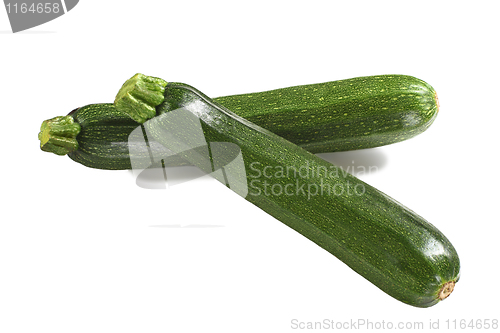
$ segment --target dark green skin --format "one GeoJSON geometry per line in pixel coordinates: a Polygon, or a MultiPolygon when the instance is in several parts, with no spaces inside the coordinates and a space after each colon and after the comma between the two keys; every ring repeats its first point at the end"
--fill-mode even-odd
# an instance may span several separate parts
{"type": "Polygon", "coordinates": [[[284,88],[263,92],[222,97],[213,100],[251,122],[289,140],[307,150],[314,153],[354,150],[382,146],[406,140],[423,132],[431,125],[438,113],[438,102],[436,93],[430,85],[415,77],[404,75],[381,75],[355,78],[331,82],[284,88]]]}
{"type": "MultiPolygon", "coordinates": [[[[439,230],[415,213],[380,191],[349,174],[345,174],[338,168],[287,140],[240,117],[188,85],[170,82],[165,89],[165,101],[157,107],[158,115],[144,124],[150,134],[149,140],[154,139],[168,147],[171,143],[162,133],[162,128],[168,125],[162,116],[182,106],[199,118],[207,142],[230,142],[240,147],[244,163],[243,177],[237,179],[237,187],[248,183],[249,192],[244,198],[331,253],[386,293],[403,302],[418,307],[429,307],[440,301],[438,294],[445,283],[458,280],[460,267],[458,255],[451,243],[439,230]],[[303,190],[292,195],[274,195],[272,191],[264,192],[264,181],[286,188],[287,184],[304,184],[303,190]],[[256,176],[266,166],[275,171],[292,167],[296,170],[309,170],[300,174],[289,173],[269,178],[256,176]],[[314,195],[314,188],[323,188],[323,193],[314,195]],[[329,194],[327,189],[344,188],[329,194]],[[327,174],[313,170],[328,170],[327,174]]],[[[184,158],[193,164],[202,168],[202,160],[185,153],[184,158]]],[[[189,141],[189,135],[184,139],[189,141]]]]}
{"type": "MultiPolygon", "coordinates": [[[[383,75],[356,78],[338,81],[285,88],[263,92],[215,98],[213,100],[253,123],[270,131],[288,140],[313,153],[320,153],[377,147],[409,139],[425,131],[433,122],[438,112],[438,104],[436,94],[433,88],[422,80],[407,75],[383,75]]],[[[73,113],[73,117],[82,127],[82,132],[77,138],[80,145],[79,150],[69,154],[70,158],[89,167],[104,169],[131,169],[130,158],[127,143],[128,134],[139,125],[127,116],[118,112],[112,104],[100,104],[82,108],[73,113]],[[94,114],[93,108],[99,111],[94,114]]],[[[171,156],[166,162],[169,167],[189,164],[179,157],[171,156]]]]}
{"type": "MultiPolygon", "coordinates": [[[[131,132],[140,125],[125,114],[117,111],[115,107],[112,103],[107,103],[103,104],[92,104],[76,109],[69,113],[81,127],[80,133],[76,137],[78,144],[78,149],[68,154],[71,159],[88,167],[115,170],[131,168],[128,143],[128,137],[131,132]]],[[[143,158],[149,158],[146,153],[143,158]]]]}
{"type": "MultiPolygon", "coordinates": [[[[69,153],[68,156],[73,160],[85,166],[93,168],[109,170],[120,170],[131,169],[131,158],[140,159],[147,161],[150,160],[150,152],[139,150],[135,155],[131,156],[129,150],[129,134],[141,125],[122,112],[118,111],[113,103],[103,103],[101,104],[91,104],[74,110],[68,114],[72,116],[77,124],[81,127],[80,132],[76,137],[78,144],[78,149],[69,153]]],[[[190,164],[179,156],[172,156],[167,159],[167,166],[177,166],[188,165],[190,164]]],[[[155,147],[152,146],[153,151],[151,153],[155,153],[155,147]]],[[[158,167],[162,165],[154,165],[158,167]]]]}

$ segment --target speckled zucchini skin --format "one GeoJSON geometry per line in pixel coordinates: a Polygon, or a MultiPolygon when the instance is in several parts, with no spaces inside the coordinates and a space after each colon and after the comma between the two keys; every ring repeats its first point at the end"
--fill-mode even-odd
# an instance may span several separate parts
{"type": "MultiPolygon", "coordinates": [[[[377,147],[405,140],[423,132],[431,125],[438,112],[438,104],[436,94],[433,88],[422,80],[407,75],[382,75],[356,78],[338,81],[285,88],[263,92],[215,98],[213,100],[253,123],[270,131],[288,140],[313,153],[320,153],[377,147]]],[[[128,136],[139,124],[117,111],[112,104],[97,104],[79,109],[73,113],[75,120],[82,125],[82,132],[77,139],[80,144],[80,149],[70,154],[70,158],[89,167],[104,169],[131,169],[127,140],[128,136]]],[[[189,164],[179,157],[171,156],[166,162],[169,167],[189,164]]]]}
{"type": "MultiPolygon", "coordinates": [[[[157,107],[158,116],[144,124],[154,139],[168,146],[171,142],[162,138],[162,116],[178,108],[184,108],[199,118],[207,142],[227,142],[235,144],[240,148],[244,163],[243,176],[237,180],[236,188],[241,188],[247,183],[249,191],[245,199],[257,206],[331,253],[386,293],[403,302],[418,307],[429,307],[440,301],[438,294],[446,283],[458,280],[460,267],[458,255],[451,243],[439,230],[415,213],[380,191],[349,174],[342,173],[340,169],[285,139],[238,116],[190,86],[179,83],[168,83],[165,92],[165,101],[157,107]],[[266,166],[274,177],[257,176],[266,166]],[[267,194],[264,188],[264,180],[276,187],[274,193],[271,186],[267,194]],[[302,190],[284,193],[289,183],[295,190],[303,184],[302,190]],[[305,170],[301,173],[273,173],[281,170],[293,170],[305,170]],[[281,195],[277,194],[279,186],[282,190],[281,195]],[[322,192],[313,194],[321,188],[322,192]]],[[[195,165],[201,162],[196,159],[184,156],[195,165]]]]}
{"type": "MultiPolygon", "coordinates": [[[[72,116],[76,123],[81,127],[80,132],[76,137],[78,144],[78,149],[69,153],[68,156],[73,160],[85,166],[93,168],[108,170],[120,170],[131,169],[131,158],[142,160],[149,161],[151,154],[154,154],[156,148],[161,149],[161,147],[150,146],[149,151],[146,149],[135,149],[132,156],[129,151],[129,145],[134,143],[128,141],[130,133],[141,125],[122,112],[118,111],[113,103],[103,103],[101,104],[90,104],[72,111],[68,115],[72,116]]],[[[167,160],[167,166],[177,166],[188,165],[190,164],[179,156],[170,156],[167,160]]]]}
{"type": "MultiPolygon", "coordinates": [[[[140,125],[125,114],[116,110],[115,106],[111,103],[105,103],[103,104],[92,104],[76,109],[69,113],[81,127],[80,133],[75,137],[79,144],[78,149],[68,154],[71,159],[88,167],[113,170],[120,169],[131,169],[128,139],[130,133],[140,125]]],[[[145,150],[142,158],[150,158],[145,150]]]]}
{"type": "Polygon", "coordinates": [[[309,151],[315,153],[354,150],[381,146],[409,139],[425,131],[433,122],[438,112],[438,102],[436,93],[430,85],[415,77],[404,75],[381,75],[355,78],[331,82],[291,87],[256,93],[215,98],[213,100],[253,123],[289,140],[309,151]]]}

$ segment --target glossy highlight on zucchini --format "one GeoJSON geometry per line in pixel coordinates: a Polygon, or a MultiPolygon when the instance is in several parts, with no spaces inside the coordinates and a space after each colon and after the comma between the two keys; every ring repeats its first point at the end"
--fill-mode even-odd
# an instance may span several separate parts
{"type": "MultiPolygon", "coordinates": [[[[282,137],[313,153],[321,153],[371,148],[403,141],[422,133],[432,124],[438,112],[438,102],[436,93],[432,87],[424,81],[408,75],[378,75],[277,89],[268,91],[214,98],[213,100],[249,121],[282,137]]],[[[120,112],[110,103],[88,105],[71,113],[77,123],[81,125],[82,131],[77,138],[79,145],[79,151],[70,152],[68,156],[75,161],[89,167],[101,169],[131,169],[130,156],[127,147],[127,137],[146,117],[154,115],[155,108],[147,104],[158,105],[163,99],[163,94],[166,81],[137,74],[124,84],[125,90],[117,95],[115,104],[119,106],[120,112]],[[134,115],[127,111],[126,103],[134,100],[141,101],[141,111],[134,115]],[[135,117],[136,122],[128,118],[135,117]]],[[[166,161],[168,166],[186,165],[188,162],[173,156],[166,161]]]]}

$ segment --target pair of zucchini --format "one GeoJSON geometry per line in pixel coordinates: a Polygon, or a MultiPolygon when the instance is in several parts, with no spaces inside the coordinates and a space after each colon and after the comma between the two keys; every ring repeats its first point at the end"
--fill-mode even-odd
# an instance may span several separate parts
{"type": "Polygon", "coordinates": [[[225,173],[219,180],[230,184],[235,192],[331,253],[388,294],[405,303],[419,307],[432,306],[450,294],[459,278],[459,259],[454,247],[442,233],[421,217],[385,194],[318,157],[312,153],[374,147],[405,140],[422,132],[434,121],[438,108],[435,91],[426,83],[413,77],[398,75],[368,77],[211,99],[193,87],[180,83],[168,83],[160,79],[136,75],[123,86],[113,104],[93,104],[76,110],[65,117],[57,117],[45,122],[39,135],[43,149],[60,154],[68,153],[72,159],[87,166],[104,169],[131,169],[130,160],[139,161],[150,159],[151,151],[130,150],[128,139],[140,127],[140,133],[147,133],[147,141],[177,153],[172,165],[192,164],[210,173],[221,167],[225,173]],[[200,147],[195,134],[200,131],[211,150],[208,154],[195,153],[178,147],[200,147]],[[234,157],[230,150],[219,149],[219,155],[213,154],[215,143],[223,143],[239,147],[240,163],[230,163],[234,157]],[[265,179],[254,170],[259,167],[277,171],[265,179]],[[262,180],[271,181],[274,191],[265,191],[262,180]],[[180,132],[178,122],[181,118],[182,128],[180,132]],[[175,138],[167,133],[177,133],[175,138]]]}

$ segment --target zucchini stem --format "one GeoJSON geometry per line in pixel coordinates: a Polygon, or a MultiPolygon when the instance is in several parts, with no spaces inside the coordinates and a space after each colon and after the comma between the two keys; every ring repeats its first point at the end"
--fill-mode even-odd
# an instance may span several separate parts
{"type": "Polygon", "coordinates": [[[82,127],[77,123],[75,123],[72,116],[59,116],[43,121],[38,137],[40,141],[40,146],[43,151],[51,152],[57,155],[65,155],[78,149],[79,145],[76,138],[82,127]]]}
{"type": "Polygon", "coordinates": [[[115,105],[118,110],[128,115],[137,122],[142,124],[147,120],[156,116],[156,107],[163,102],[165,89],[167,82],[159,78],[148,76],[138,73],[124,83],[117,95],[114,102],[115,105]]]}

